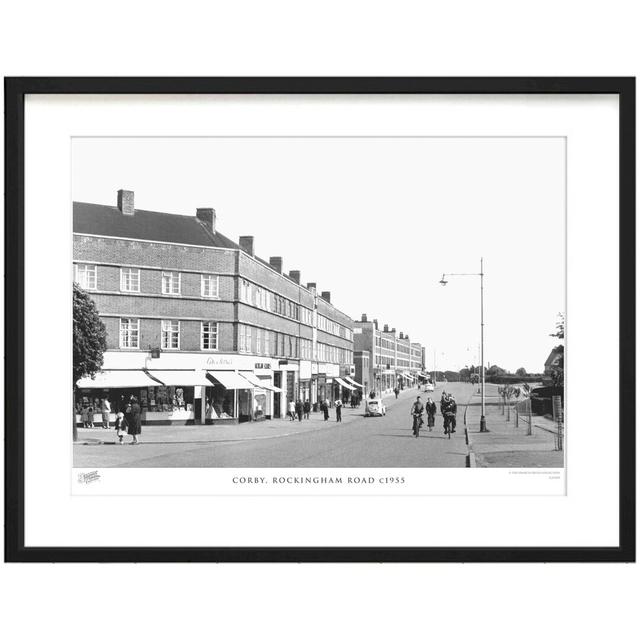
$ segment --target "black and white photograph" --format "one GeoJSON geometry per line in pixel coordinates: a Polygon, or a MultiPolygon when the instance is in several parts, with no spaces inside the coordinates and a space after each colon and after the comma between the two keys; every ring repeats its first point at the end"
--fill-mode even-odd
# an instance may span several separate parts
{"type": "Polygon", "coordinates": [[[353,469],[453,468],[472,475],[478,467],[564,469],[566,435],[564,404],[566,237],[566,139],[560,136],[498,137],[295,136],[291,137],[79,137],[72,140],[73,256],[73,466],[82,469],[118,467],[332,468],[353,469]]]}

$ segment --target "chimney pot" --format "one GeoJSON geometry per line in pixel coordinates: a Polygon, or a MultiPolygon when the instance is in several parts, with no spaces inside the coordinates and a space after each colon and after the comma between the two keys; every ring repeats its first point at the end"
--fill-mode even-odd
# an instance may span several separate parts
{"type": "Polygon", "coordinates": [[[271,267],[277,271],[278,273],[282,273],[282,267],[283,261],[282,257],[270,257],[269,259],[269,263],[271,267]]]}
{"type": "Polygon", "coordinates": [[[128,190],[120,189],[117,193],[117,204],[118,208],[123,215],[134,215],[135,210],[134,207],[134,192],[128,190]]]}
{"type": "Polygon", "coordinates": [[[324,291],[321,293],[321,297],[329,303],[331,302],[331,293],[328,291],[324,291]]]}
{"type": "Polygon", "coordinates": [[[240,248],[247,253],[252,256],[254,256],[254,236],[240,236],[239,241],[240,248]]]}
{"type": "Polygon", "coordinates": [[[202,222],[210,233],[216,233],[216,214],[215,209],[211,208],[196,208],[196,218],[202,222]]]}
{"type": "Polygon", "coordinates": [[[289,277],[293,280],[298,284],[300,284],[301,272],[298,270],[290,270],[289,273],[289,277]]]}

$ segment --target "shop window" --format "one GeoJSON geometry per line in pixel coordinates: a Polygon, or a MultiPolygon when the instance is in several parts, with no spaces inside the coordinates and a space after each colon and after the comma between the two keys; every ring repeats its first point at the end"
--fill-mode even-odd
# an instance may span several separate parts
{"type": "Polygon", "coordinates": [[[177,272],[162,272],[162,293],[166,295],[180,295],[181,274],[177,272]]]}
{"type": "Polygon", "coordinates": [[[171,320],[162,320],[162,336],[161,343],[162,349],[171,350],[175,350],[179,349],[180,323],[179,321],[171,320]]]}
{"type": "Polygon", "coordinates": [[[120,268],[120,290],[123,292],[133,292],[137,293],[140,292],[140,269],[124,268],[120,268]]]}
{"type": "Polygon", "coordinates": [[[120,348],[127,349],[135,349],[139,348],[139,319],[125,318],[120,318],[120,348]]]}
{"type": "Polygon", "coordinates": [[[219,277],[217,276],[201,274],[201,297],[215,298],[219,297],[219,277]]]}
{"type": "Polygon", "coordinates": [[[209,321],[204,321],[201,326],[201,350],[217,350],[218,346],[218,323],[209,321]]]}
{"type": "Polygon", "coordinates": [[[75,282],[79,284],[83,289],[90,290],[97,290],[97,265],[77,264],[75,267],[75,282]]]}

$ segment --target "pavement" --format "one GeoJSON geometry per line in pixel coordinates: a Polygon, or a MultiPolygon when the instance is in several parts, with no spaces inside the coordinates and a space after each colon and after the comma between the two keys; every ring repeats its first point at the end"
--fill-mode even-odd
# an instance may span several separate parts
{"type": "Polygon", "coordinates": [[[527,435],[528,431],[527,424],[524,419],[520,419],[516,425],[515,410],[511,410],[510,421],[507,421],[507,413],[503,413],[501,401],[497,391],[497,385],[486,384],[485,389],[485,415],[488,432],[481,433],[479,427],[481,411],[481,398],[477,392],[470,398],[467,410],[466,420],[470,443],[472,464],[479,467],[518,468],[562,468],[564,464],[564,451],[556,451],[556,430],[554,422],[543,417],[533,416],[533,426],[531,435],[527,435]]]}
{"type": "MultiPolygon", "coordinates": [[[[331,410],[330,420],[325,422],[321,413],[312,413],[310,419],[301,421],[276,420],[230,425],[144,426],[138,445],[130,446],[131,436],[125,436],[126,445],[118,445],[114,429],[78,429],[78,442],[74,443],[74,466],[83,468],[128,467],[393,467],[466,467],[468,451],[462,427],[450,440],[443,433],[440,415],[432,432],[424,428],[417,439],[412,436],[410,408],[417,394],[416,389],[402,391],[397,401],[393,395],[384,396],[387,416],[365,418],[363,406],[359,409],[343,408],[341,424],[336,422],[335,409],[331,410]]],[[[440,399],[439,388],[433,395],[435,400],[440,399]]],[[[470,385],[460,385],[470,390],[470,385]]]]}

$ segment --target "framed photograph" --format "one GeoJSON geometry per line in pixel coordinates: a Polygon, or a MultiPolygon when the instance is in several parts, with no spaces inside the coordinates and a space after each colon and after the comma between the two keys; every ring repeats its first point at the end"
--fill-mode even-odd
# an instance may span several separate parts
{"type": "Polygon", "coordinates": [[[635,80],[631,78],[9,78],[5,79],[6,253],[6,506],[5,557],[8,561],[267,562],[635,561],[635,80]]]}

